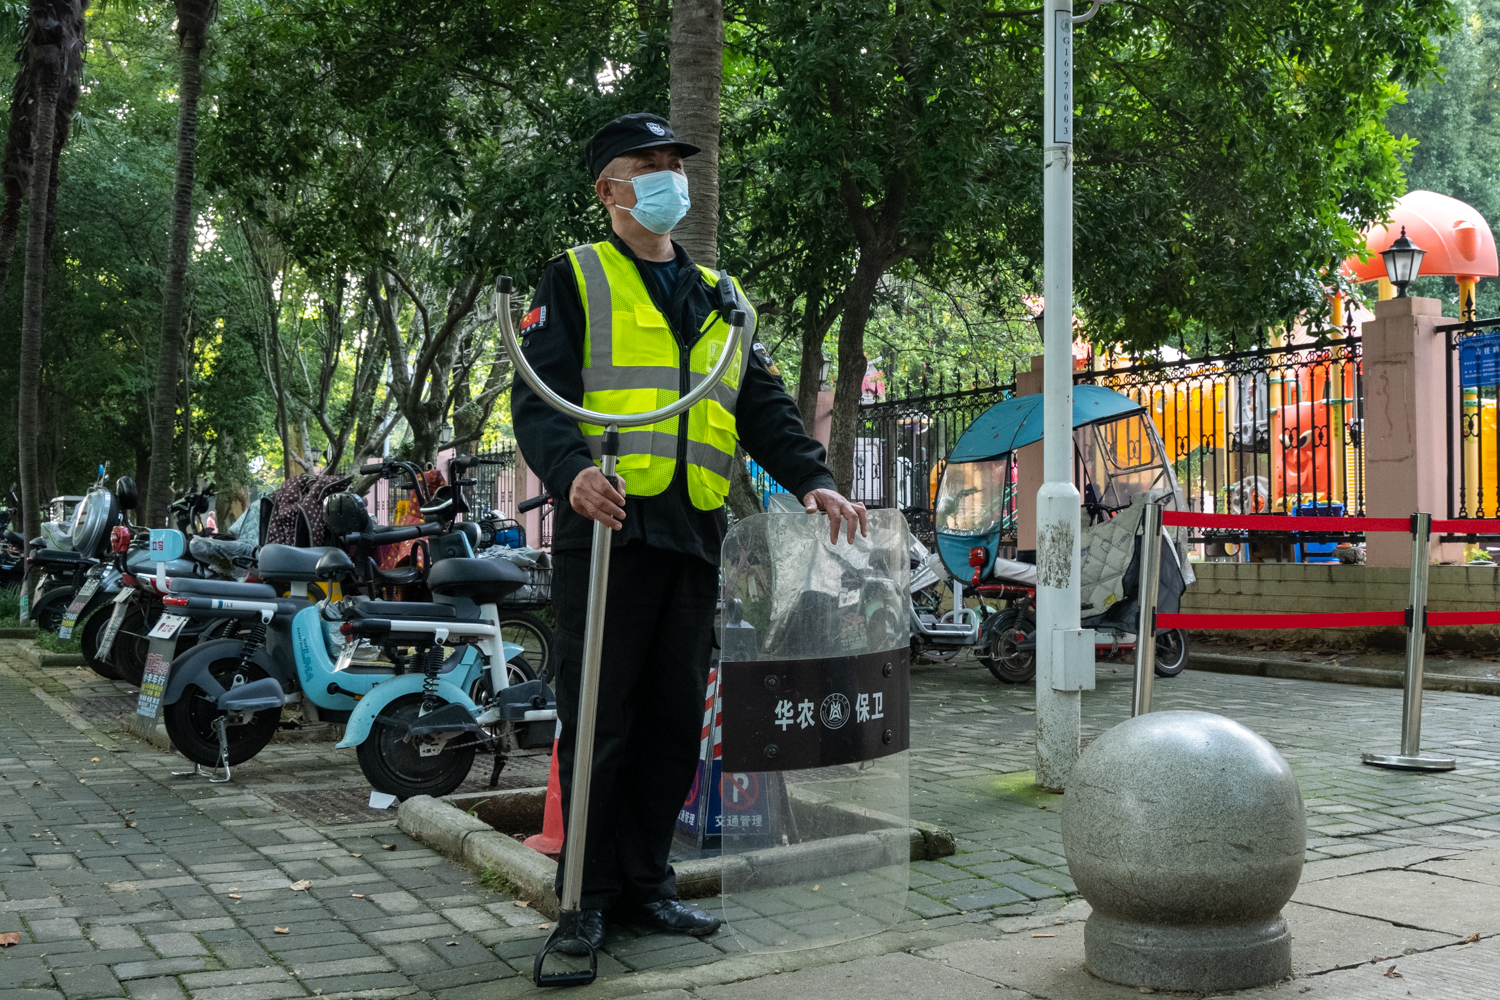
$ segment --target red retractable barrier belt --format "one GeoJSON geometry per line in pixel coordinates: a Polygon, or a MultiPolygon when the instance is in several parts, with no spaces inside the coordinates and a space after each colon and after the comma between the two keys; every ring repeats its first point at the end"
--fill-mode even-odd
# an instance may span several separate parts
{"type": "Polygon", "coordinates": [[[1386,611],[1333,613],[1244,614],[1157,614],[1156,621],[1157,628],[1214,629],[1282,629],[1364,627],[1382,625],[1404,626],[1406,622],[1406,611],[1386,611]]]}
{"type": "Polygon", "coordinates": [[[1432,524],[1433,531],[1440,534],[1495,534],[1500,535],[1500,519],[1452,519],[1448,520],[1434,520],[1432,524]]]}
{"type": "Polygon", "coordinates": [[[1500,624],[1500,611],[1454,612],[1433,612],[1429,611],[1427,615],[1427,622],[1429,626],[1445,625],[1477,625],[1500,624]]]}
{"type": "Polygon", "coordinates": [[[1410,518],[1335,517],[1295,517],[1261,514],[1242,515],[1163,511],[1162,523],[1169,526],[1244,531],[1255,530],[1285,532],[1388,532],[1411,533],[1410,518]]]}

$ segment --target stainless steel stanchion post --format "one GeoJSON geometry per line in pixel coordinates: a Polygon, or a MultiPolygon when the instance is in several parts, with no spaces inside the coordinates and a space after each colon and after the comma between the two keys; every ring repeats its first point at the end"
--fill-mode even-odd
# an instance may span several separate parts
{"type": "MultiPolygon", "coordinates": [[[[612,537],[612,529],[596,521],[593,529],[589,591],[569,815],[565,836],[564,871],[559,918],[552,933],[534,959],[533,979],[536,986],[573,986],[593,983],[597,973],[597,954],[578,932],[592,773],[595,722],[612,537]],[[583,943],[588,959],[588,969],[550,973],[543,972],[544,960],[563,942],[583,943]]],[[[547,404],[577,421],[605,427],[601,449],[601,471],[614,484],[620,428],[654,424],[680,414],[708,396],[740,355],[748,315],[740,309],[732,281],[722,273],[718,289],[721,315],[726,312],[731,331],[713,369],[688,394],[670,404],[647,413],[624,415],[609,414],[584,408],[557,395],[530,367],[515,334],[510,314],[511,277],[497,278],[495,302],[497,321],[508,356],[520,376],[547,404]]]]}
{"type": "Polygon", "coordinates": [[[1156,608],[1159,589],[1162,527],[1160,502],[1152,501],[1145,505],[1141,551],[1139,601],[1135,672],[1132,696],[1131,717],[1150,712],[1156,657],[1155,628],[1156,608]]]}
{"type": "Polygon", "coordinates": [[[1401,743],[1399,752],[1394,754],[1367,753],[1362,755],[1362,763],[1397,769],[1446,771],[1454,769],[1457,763],[1453,758],[1421,753],[1421,722],[1426,625],[1426,611],[1429,569],[1429,542],[1432,516],[1428,513],[1418,513],[1413,516],[1413,539],[1410,578],[1410,606],[1408,610],[1408,626],[1401,743]]]}

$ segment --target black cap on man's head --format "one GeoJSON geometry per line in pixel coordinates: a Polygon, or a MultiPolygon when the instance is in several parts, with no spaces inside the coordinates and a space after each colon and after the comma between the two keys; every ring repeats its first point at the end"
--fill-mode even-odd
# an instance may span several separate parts
{"type": "Polygon", "coordinates": [[[667,120],[654,114],[641,112],[620,116],[602,127],[588,142],[585,153],[591,176],[597,179],[611,160],[625,153],[663,146],[676,146],[681,156],[687,157],[700,152],[700,147],[674,139],[674,132],[667,120]]]}

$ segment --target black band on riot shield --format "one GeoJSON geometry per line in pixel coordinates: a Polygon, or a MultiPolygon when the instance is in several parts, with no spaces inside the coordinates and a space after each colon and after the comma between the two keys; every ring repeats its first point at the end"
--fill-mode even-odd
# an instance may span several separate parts
{"type": "Polygon", "coordinates": [[[850,657],[722,662],[723,768],[725,772],[786,771],[854,763],[898,753],[909,747],[909,647],[850,657]]]}

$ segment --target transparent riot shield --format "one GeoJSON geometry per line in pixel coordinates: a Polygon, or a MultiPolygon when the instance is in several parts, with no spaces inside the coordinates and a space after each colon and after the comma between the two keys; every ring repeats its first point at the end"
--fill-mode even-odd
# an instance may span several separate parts
{"type": "Polygon", "coordinates": [[[870,511],[868,537],[829,544],[827,519],[802,513],[766,514],[735,522],[723,545],[721,831],[723,916],[742,947],[753,952],[798,950],[861,937],[893,926],[905,912],[911,832],[908,817],[909,567],[907,526],[898,510],[870,511]]]}

